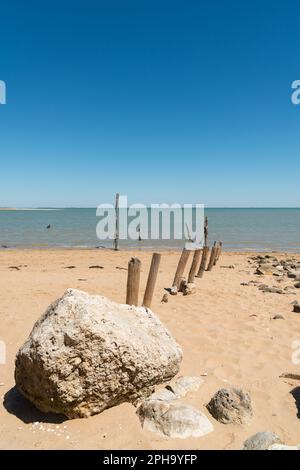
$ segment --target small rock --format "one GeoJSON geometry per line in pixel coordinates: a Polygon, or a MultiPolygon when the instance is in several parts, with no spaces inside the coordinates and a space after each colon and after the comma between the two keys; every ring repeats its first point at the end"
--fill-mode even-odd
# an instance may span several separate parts
{"type": "Polygon", "coordinates": [[[197,391],[199,388],[204,382],[203,378],[198,377],[186,376],[182,376],[184,377],[180,377],[172,384],[167,385],[166,388],[169,390],[178,398],[184,397],[188,392],[197,391]]]}
{"type": "Polygon", "coordinates": [[[155,400],[147,400],[141,404],[137,411],[142,427],[152,432],[172,438],[177,438],[200,437],[205,435],[213,431],[213,426],[206,416],[200,411],[189,405],[178,403],[174,403],[155,400]]]}
{"type": "Polygon", "coordinates": [[[299,288],[300,288],[300,282],[296,282],[294,285],[294,287],[299,288]]]}
{"type": "Polygon", "coordinates": [[[104,269],[104,267],[100,265],[93,265],[88,267],[90,268],[88,269],[104,269]]]}
{"type": "Polygon", "coordinates": [[[273,320],[280,319],[286,319],[281,315],[275,315],[273,318],[273,320]]]}
{"type": "Polygon", "coordinates": [[[208,404],[207,408],[214,418],[220,422],[225,424],[230,423],[245,424],[253,415],[251,400],[249,394],[244,392],[241,389],[235,388],[230,389],[220,389],[212,398],[208,404]]]}
{"type": "Polygon", "coordinates": [[[283,290],[277,287],[272,287],[263,285],[259,287],[259,290],[266,293],[271,293],[284,294],[283,290]]]}
{"type": "Polygon", "coordinates": [[[176,286],[172,286],[170,289],[170,294],[173,295],[177,295],[178,291],[177,287],[176,286]]]}
{"type": "Polygon", "coordinates": [[[183,294],[184,296],[194,294],[196,291],[196,285],[193,283],[188,283],[184,281],[182,281],[180,290],[183,294]]]}
{"type": "Polygon", "coordinates": [[[299,305],[298,301],[295,301],[291,304],[293,304],[293,312],[298,313],[300,313],[300,303],[299,305]]]}
{"type": "Polygon", "coordinates": [[[274,272],[274,267],[270,264],[264,263],[266,264],[260,265],[258,266],[256,270],[255,274],[264,275],[272,275],[274,272]]]}
{"type": "Polygon", "coordinates": [[[244,442],[244,445],[243,450],[267,450],[271,445],[276,444],[280,444],[282,443],[279,437],[275,434],[271,432],[260,432],[255,434],[249,438],[244,442]]]}

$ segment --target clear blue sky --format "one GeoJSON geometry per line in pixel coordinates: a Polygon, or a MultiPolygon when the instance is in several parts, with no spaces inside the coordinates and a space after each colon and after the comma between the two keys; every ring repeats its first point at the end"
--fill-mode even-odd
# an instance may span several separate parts
{"type": "Polygon", "coordinates": [[[300,54],[299,1],[270,1],[132,0],[105,1],[12,0],[0,2],[0,79],[7,83],[7,105],[0,105],[0,206],[92,206],[112,200],[116,191],[129,196],[131,202],[201,202],[208,206],[300,206],[299,178],[300,174],[300,107],[291,104],[291,82],[300,78],[300,54]]]}

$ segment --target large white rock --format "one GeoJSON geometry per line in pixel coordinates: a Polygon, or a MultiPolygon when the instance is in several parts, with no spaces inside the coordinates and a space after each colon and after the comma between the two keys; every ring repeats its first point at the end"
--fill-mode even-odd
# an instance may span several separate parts
{"type": "Polygon", "coordinates": [[[168,381],[176,375],[179,370],[182,354],[182,350],[152,311],[148,309],[115,303],[104,297],[87,293],[69,288],[62,297],[53,303],[36,323],[29,337],[17,354],[15,373],[16,384],[21,393],[43,411],[65,414],[68,418],[84,417],[101,412],[105,409],[126,401],[133,402],[142,397],[147,397],[152,393],[154,385],[168,381]]]}

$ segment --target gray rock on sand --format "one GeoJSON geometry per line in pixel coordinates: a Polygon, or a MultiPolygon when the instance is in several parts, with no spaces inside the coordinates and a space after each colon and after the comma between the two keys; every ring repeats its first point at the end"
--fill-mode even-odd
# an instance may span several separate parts
{"type": "Polygon", "coordinates": [[[187,393],[198,390],[200,386],[204,383],[204,379],[200,377],[186,376],[182,376],[177,379],[172,383],[167,385],[166,388],[172,392],[175,396],[176,398],[180,398],[184,397],[187,393]]]}
{"type": "Polygon", "coordinates": [[[157,400],[146,400],[141,405],[137,411],[142,427],[147,430],[165,436],[173,438],[201,437],[213,431],[213,425],[203,413],[189,405],[157,400]]]}
{"type": "Polygon", "coordinates": [[[263,292],[270,293],[284,294],[284,291],[281,289],[277,287],[267,286],[263,285],[259,287],[259,290],[263,292]]]}
{"type": "Polygon", "coordinates": [[[178,399],[183,397],[190,392],[197,391],[202,384],[204,383],[204,379],[200,377],[186,376],[179,377],[173,382],[165,386],[166,387],[155,392],[148,399],[155,400],[159,400],[170,401],[178,399]]]}
{"type": "Polygon", "coordinates": [[[21,393],[43,412],[61,413],[70,418],[85,417],[101,412],[108,408],[123,402],[134,402],[140,398],[149,396],[153,391],[154,385],[169,381],[178,373],[182,355],[182,350],[152,311],[144,308],[119,304],[101,296],[88,294],[74,289],[68,289],[62,297],[53,303],[35,324],[29,337],[17,354],[15,373],[16,384],[21,393]]]}
{"type": "Polygon", "coordinates": [[[233,388],[229,389],[220,389],[212,398],[206,407],[215,419],[224,424],[232,423],[243,424],[247,423],[253,414],[251,400],[249,394],[237,388],[233,388]]]}
{"type": "Polygon", "coordinates": [[[271,264],[263,263],[265,264],[260,264],[257,268],[255,274],[264,275],[271,275],[275,273],[273,272],[277,272],[276,271],[273,265],[271,264]]]}
{"type": "Polygon", "coordinates": [[[166,388],[163,388],[159,390],[150,395],[149,400],[153,400],[168,401],[176,400],[177,398],[175,394],[170,390],[166,388]]]}
{"type": "Polygon", "coordinates": [[[267,450],[271,445],[276,444],[280,444],[282,443],[279,437],[275,434],[271,432],[259,432],[247,439],[244,443],[243,451],[244,450],[267,450]]]}

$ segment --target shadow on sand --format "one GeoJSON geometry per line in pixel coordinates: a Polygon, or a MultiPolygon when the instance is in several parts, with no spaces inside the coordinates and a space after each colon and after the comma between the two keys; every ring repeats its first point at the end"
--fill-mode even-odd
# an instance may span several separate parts
{"type": "Polygon", "coordinates": [[[9,413],[14,415],[25,423],[30,423],[37,422],[58,424],[62,423],[68,419],[66,416],[60,414],[50,413],[44,413],[38,410],[35,406],[22,396],[16,387],[12,387],[5,395],[3,404],[5,408],[9,413]]]}
{"type": "Polygon", "coordinates": [[[295,400],[295,402],[297,409],[297,416],[300,420],[300,386],[298,387],[296,387],[290,392],[295,400]]]}

